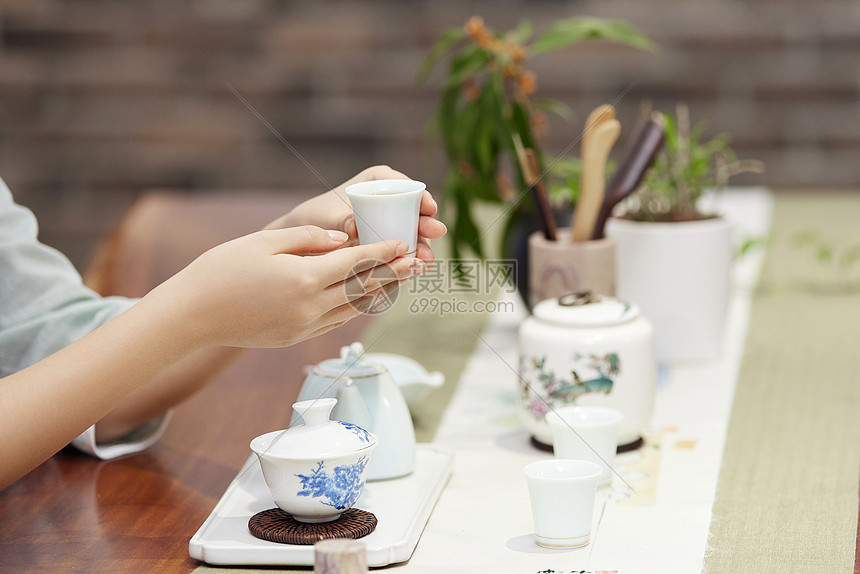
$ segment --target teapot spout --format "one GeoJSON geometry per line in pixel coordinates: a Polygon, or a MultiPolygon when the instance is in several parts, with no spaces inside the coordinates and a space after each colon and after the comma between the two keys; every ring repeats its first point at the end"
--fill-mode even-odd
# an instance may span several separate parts
{"type": "Polygon", "coordinates": [[[365,429],[371,429],[373,426],[373,419],[360,392],[351,379],[339,387],[336,392],[337,402],[331,414],[333,419],[355,424],[365,429]]]}

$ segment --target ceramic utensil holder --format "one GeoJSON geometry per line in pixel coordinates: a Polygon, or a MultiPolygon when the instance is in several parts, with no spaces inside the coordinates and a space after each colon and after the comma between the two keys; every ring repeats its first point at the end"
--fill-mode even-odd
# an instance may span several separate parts
{"type": "Polygon", "coordinates": [[[533,233],[529,238],[529,302],[530,308],[545,299],[557,297],[571,292],[589,290],[599,294],[611,296],[615,294],[615,258],[616,244],[614,238],[607,238],[576,243],[570,242],[570,229],[564,228],[557,231],[558,241],[547,240],[540,232],[533,233]]]}

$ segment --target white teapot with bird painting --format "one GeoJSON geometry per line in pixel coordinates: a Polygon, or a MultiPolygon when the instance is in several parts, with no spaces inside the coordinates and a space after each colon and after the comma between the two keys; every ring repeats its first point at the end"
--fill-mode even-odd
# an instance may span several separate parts
{"type": "MultiPolygon", "coordinates": [[[[416,441],[411,415],[404,397],[391,375],[383,364],[368,360],[360,343],[341,348],[341,358],[328,359],[312,367],[299,394],[297,401],[310,401],[322,398],[336,398],[337,402],[331,413],[332,419],[356,424],[377,436],[379,442],[369,463],[367,480],[379,480],[400,477],[410,473],[414,470],[416,441]]],[[[299,423],[299,414],[294,414],[290,427],[299,423]]]]}
{"type": "Polygon", "coordinates": [[[552,446],[552,433],[544,418],[547,412],[569,404],[610,407],[623,412],[624,418],[618,431],[618,445],[623,446],[638,442],[653,413],[657,370],[652,325],[640,314],[637,306],[617,299],[584,292],[580,292],[542,301],[534,307],[533,314],[521,324],[519,332],[519,391],[521,419],[539,446],[552,446]]]}

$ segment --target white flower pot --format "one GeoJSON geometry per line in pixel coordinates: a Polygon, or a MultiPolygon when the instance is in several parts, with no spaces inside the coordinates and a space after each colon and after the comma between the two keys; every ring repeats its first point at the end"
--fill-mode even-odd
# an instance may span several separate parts
{"type": "Polygon", "coordinates": [[[607,224],[607,234],[616,240],[616,277],[618,298],[636,303],[654,327],[658,361],[668,364],[713,358],[719,355],[729,293],[732,252],[731,248],[730,225],[723,217],[690,222],[668,223],[641,222],[610,218],[607,224]]]}

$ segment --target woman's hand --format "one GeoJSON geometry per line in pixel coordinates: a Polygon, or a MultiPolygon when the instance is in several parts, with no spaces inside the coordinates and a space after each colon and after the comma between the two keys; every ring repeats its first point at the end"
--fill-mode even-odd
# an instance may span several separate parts
{"type": "Polygon", "coordinates": [[[349,237],[341,231],[327,231],[312,225],[292,228],[264,230],[220,245],[206,252],[185,269],[153,291],[151,295],[166,301],[183,316],[182,324],[195,326],[192,335],[205,345],[225,345],[241,347],[282,347],[316,336],[344,323],[369,308],[375,297],[386,294],[413,275],[421,273],[426,266],[420,259],[399,257],[408,249],[404,242],[386,242],[341,248],[349,237]]]}
{"type": "MultiPolygon", "coordinates": [[[[290,212],[268,225],[265,229],[274,229],[304,225],[314,225],[326,229],[340,230],[346,232],[350,239],[344,244],[348,246],[358,244],[358,235],[351,204],[345,192],[346,187],[358,182],[387,179],[410,179],[405,175],[386,166],[382,165],[368,168],[334,189],[304,202],[290,212]]],[[[437,239],[443,237],[447,231],[446,225],[432,217],[437,213],[437,205],[429,191],[425,191],[421,204],[419,220],[419,241],[417,257],[427,263],[434,261],[434,255],[429,245],[428,239],[437,239]]]]}

